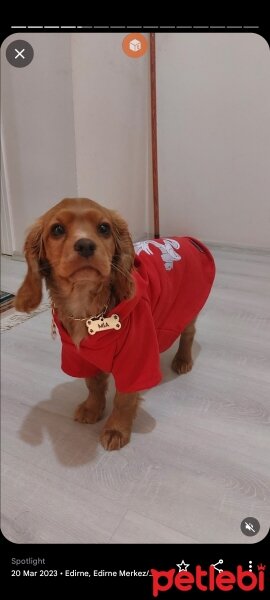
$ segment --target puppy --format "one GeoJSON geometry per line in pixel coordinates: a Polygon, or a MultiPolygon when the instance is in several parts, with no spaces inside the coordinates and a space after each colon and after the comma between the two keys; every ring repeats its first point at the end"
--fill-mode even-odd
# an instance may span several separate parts
{"type": "Polygon", "coordinates": [[[64,199],[38,219],[28,233],[24,248],[28,269],[25,279],[16,296],[15,306],[18,311],[30,312],[38,306],[42,297],[42,278],[44,278],[51,298],[54,324],[58,329],[62,342],[62,370],[72,376],[85,378],[89,393],[88,398],[75,411],[75,420],[85,423],[94,423],[101,419],[104,412],[108,373],[113,373],[116,385],[116,391],[113,410],[103,428],[100,439],[105,450],[116,450],[128,444],[139,398],[138,392],[158,384],[161,379],[159,353],[167,349],[181,333],[179,347],[172,363],[173,370],[179,374],[186,373],[192,369],[191,349],[195,332],[195,321],[210,292],[215,273],[214,261],[208,249],[200,242],[192,238],[170,238],[140,242],[133,245],[125,221],[114,211],[106,208],[91,200],[84,199],[64,199]]]}

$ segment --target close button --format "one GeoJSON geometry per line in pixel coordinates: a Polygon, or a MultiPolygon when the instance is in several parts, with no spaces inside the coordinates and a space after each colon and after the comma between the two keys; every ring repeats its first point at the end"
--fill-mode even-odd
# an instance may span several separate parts
{"type": "Polygon", "coordinates": [[[20,68],[24,67],[30,64],[34,56],[34,52],[33,48],[30,43],[24,40],[17,40],[12,42],[7,46],[6,53],[6,57],[9,63],[13,66],[20,68]]]}

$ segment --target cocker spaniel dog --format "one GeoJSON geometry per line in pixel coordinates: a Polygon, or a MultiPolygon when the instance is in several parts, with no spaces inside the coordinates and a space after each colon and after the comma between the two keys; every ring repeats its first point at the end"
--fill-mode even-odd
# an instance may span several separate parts
{"type": "Polygon", "coordinates": [[[116,387],[113,409],[102,430],[100,440],[105,450],[117,450],[129,442],[140,391],[158,384],[161,379],[159,353],[165,351],[181,335],[178,349],[172,363],[172,369],[179,374],[186,373],[192,369],[191,349],[195,332],[195,321],[209,294],[215,275],[214,261],[208,249],[200,241],[187,237],[176,237],[139,242],[133,245],[126,223],[118,214],[89,199],[64,199],[38,219],[27,235],[24,249],[28,267],[27,275],[16,296],[15,306],[18,311],[30,312],[38,306],[42,297],[42,279],[45,279],[52,303],[53,325],[58,329],[62,342],[62,370],[71,376],[85,378],[89,394],[86,400],[76,408],[75,419],[82,423],[94,423],[101,419],[104,411],[108,374],[113,373],[116,387]]]}

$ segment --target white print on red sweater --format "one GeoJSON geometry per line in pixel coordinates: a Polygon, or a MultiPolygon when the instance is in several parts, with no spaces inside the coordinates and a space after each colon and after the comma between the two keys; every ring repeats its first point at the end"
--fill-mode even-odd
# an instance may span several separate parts
{"type": "Polygon", "coordinates": [[[172,248],[179,249],[180,247],[179,242],[173,239],[167,238],[163,240],[163,244],[155,240],[151,240],[141,241],[134,244],[135,253],[138,255],[143,251],[150,255],[154,255],[148,244],[152,244],[158,248],[161,252],[161,257],[165,264],[165,269],[169,270],[173,269],[174,261],[178,261],[181,260],[181,256],[172,248]]]}

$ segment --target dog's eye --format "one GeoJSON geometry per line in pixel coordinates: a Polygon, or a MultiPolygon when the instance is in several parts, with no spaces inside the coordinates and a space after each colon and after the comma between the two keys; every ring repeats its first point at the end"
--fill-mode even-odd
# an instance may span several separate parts
{"type": "Polygon", "coordinates": [[[111,228],[109,224],[105,222],[98,225],[98,232],[103,235],[106,236],[108,236],[111,232],[111,228]]]}
{"type": "Polygon", "coordinates": [[[51,228],[51,233],[53,237],[59,237],[65,234],[65,229],[63,225],[59,224],[53,224],[51,228]]]}

